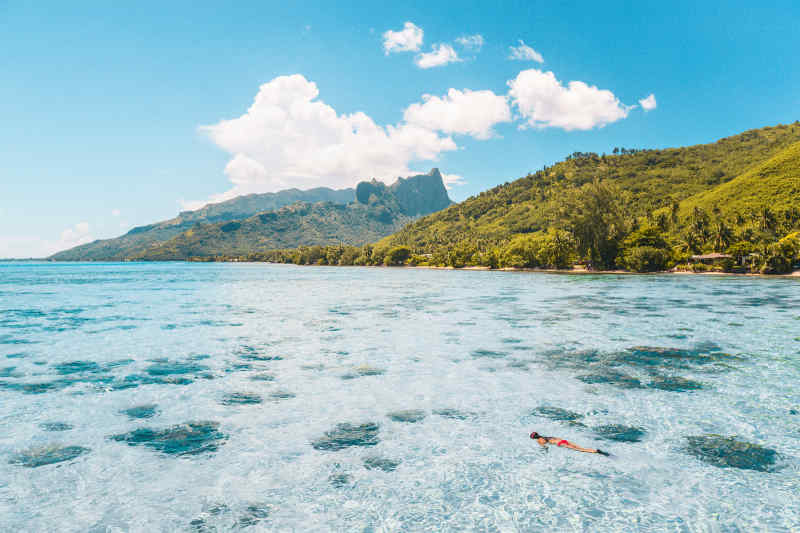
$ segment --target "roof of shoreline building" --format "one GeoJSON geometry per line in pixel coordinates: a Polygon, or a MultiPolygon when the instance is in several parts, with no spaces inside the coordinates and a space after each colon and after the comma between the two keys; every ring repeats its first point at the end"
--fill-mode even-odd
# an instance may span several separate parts
{"type": "Polygon", "coordinates": [[[692,261],[693,260],[719,259],[732,258],[732,256],[728,254],[718,253],[709,253],[711,254],[695,255],[691,256],[692,261]]]}

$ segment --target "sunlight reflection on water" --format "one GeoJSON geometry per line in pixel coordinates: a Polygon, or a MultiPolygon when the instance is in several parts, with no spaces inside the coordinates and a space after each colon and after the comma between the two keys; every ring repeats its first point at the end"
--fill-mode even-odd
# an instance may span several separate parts
{"type": "Polygon", "coordinates": [[[800,438],[800,398],[796,387],[800,361],[800,285],[797,280],[679,276],[595,276],[230,264],[0,264],[0,418],[0,524],[8,530],[225,530],[252,526],[266,530],[328,531],[431,530],[525,531],[543,527],[590,531],[730,529],[788,529],[800,523],[797,502],[800,438]],[[612,451],[613,459],[555,448],[543,452],[527,436],[533,430],[612,451]]]}

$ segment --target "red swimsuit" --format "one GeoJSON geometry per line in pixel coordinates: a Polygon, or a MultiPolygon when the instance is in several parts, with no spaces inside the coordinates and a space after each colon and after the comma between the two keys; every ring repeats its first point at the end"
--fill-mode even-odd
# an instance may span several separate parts
{"type": "Polygon", "coordinates": [[[557,444],[559,447],[565,444],[571,444],[566,440],[560,440],[557,444]]]}

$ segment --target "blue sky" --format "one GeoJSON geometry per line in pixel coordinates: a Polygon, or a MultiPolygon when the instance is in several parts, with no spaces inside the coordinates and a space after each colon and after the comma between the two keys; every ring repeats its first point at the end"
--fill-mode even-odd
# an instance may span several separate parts
{"type": "Polygon", "coordinates": [[[119,235],[132,227],[172,217],[182,208],[241,193],[323,185],[344,187],[365,179],[439,167],[445,174],[462,177],[449,191],[457,201],[559,160],[575,150],[609,152],[615,147],[668,147],[708,142],[751,128],[800,120],[800,5],[795,2],[497,2],[334,3],[238,2],[226,7],[217,2],[24,2],[0,1],[0,257],[40,256],[79,242],[119,235]],[[517,51],[528,60],[508,59],[521,40],[534,52],[517,51]],[[657,106],[646,112],[638,102],[653,93],[657,106]],[[458,60],[437,65],[437,58],[454,57],[458,60]]]}

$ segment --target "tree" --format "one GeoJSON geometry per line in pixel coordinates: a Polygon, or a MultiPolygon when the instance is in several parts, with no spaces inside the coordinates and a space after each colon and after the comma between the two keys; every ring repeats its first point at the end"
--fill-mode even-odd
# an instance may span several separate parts
{"type": "Polygon", "coordinates": [[[573,236],[578,254],[589,260],[592,266],[602,269],[609,269],[615,267],[615,261],[618,256],[621,242],[628,232],[631,222],[626,219],[625,212],[626,195],[615,185],[596,180],[583,186],[565,199],[561,215],[562,223],[573,236]]]}
{"type": "Polygon", "coordinates": [[[537,259],[540,264],[548,268],[565,269],[571,267],[574,258],[575,244],[571,235],[567,232],[551,228],[541,239],[537,259]]]}
{"type": "Polygon", "coordinates": [[[390,249],[386,254],[383,261],[386,266],[398,266],[403,264],[411,255],[411,249],[405,246],[397,246],[390,249]]]}
{"type": "Polygon", "coordinates": [[[720,220],[713,226],[711,235],[713,240],[714,252],[720,252],[727,248],[731,243],[733,239],[733,233],[731,229],[724,221],[720,220]]]}

